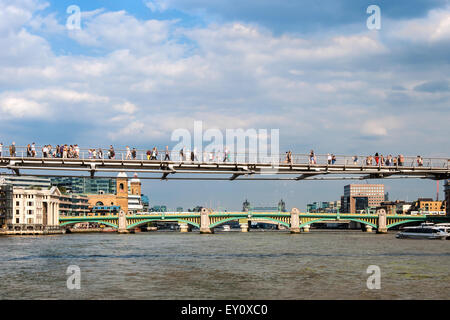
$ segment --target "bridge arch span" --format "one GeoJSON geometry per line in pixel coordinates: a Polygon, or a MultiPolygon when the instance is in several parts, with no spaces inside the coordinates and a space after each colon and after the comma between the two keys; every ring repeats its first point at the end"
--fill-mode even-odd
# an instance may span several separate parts
{"type": "Polygon", "coordinates": [[[61,227],[66,226],[66,227],[74,225],[80,223],[87,223],[85,222],[92,223],[96,223],[101,224],[112,227],[113,228],[118,229],[118,227],[117,225],[113,223],[100,220],[91,220],[89,221],[69,221],[61,223],[60,224],[61,227]]]}
{"type": "Polygon", "coordinates": [[[194,227],[200,228],[200,226],[199,224],[192,221],[187,220],[183,219],[159,219],[155,219],[149,218],[151,219],[146,219],[129,225],[128,224],[127,229],[133,229],[139,227],[148,223],[155,222],[175,222],[188,224],[194,227]]]}
{"type": "Polygon", "coordinates": [[[387,228],[388,229],[392,227],[394,227],[400,225],[406,224],[414,222],[425,222],[422,220],[417,219],[413,219],[411,220],[407,220],[399,221],[389,224],[386,226],[387,228]]]}
{"type": "MultiPolygon", "coordinates": [[[[232,221],[237,221],[241,219],[247,219],[248,217],[249,216],[244,216],[242,217],[232,217],[223,219],[215,222],[209,225],[209,228],[214,228],[219,226],[225,223],[232,221]]],[[[267,217],[258,217],[258,221],[262,220],[266,220],[268,221],[267,223],[273,222],[271,223],[275,224],[280,224],[285,226],[288,228],[290,227],[289,223],[284,222],[273,218],[267,217]]],[[[251,219],[252,218],[248,219],[251,220],[251,219]]]]}
{"type": "MultiPolygon", "coordinates": [[[[336,219],[330,218],[317,218],[317,219],[305,222],[300,224],[299,228],[315,223],[325,221],[336,221],[336,219]]],[[[368,225],[376,229],[379,227],[373,223],[359,219],[353,218],[346,218],[341,220],[357,222],[367,225],[368,225]]]]}

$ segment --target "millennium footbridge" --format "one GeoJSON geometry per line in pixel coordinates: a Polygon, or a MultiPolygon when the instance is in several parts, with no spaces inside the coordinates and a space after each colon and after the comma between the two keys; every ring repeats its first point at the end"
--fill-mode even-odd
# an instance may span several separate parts
{"type": "Polygon", "coordinates": [[[17,175],[38,175],[35,171],[46,171],[59,172],[59,176],[67,176],[69,171],[73,175],[86,175],[93,177],[114,172],[127,172],[140,173],[140,179],[179,180],[285,180],[298,181],[302,180],[375,179],[393,179],[416,178],[439,180],[450,179],[450,158],[438,158],[420,157],[420,162],[417,157],[402,157],[401,161],[390,161],[388,165],[384,160],[376,161],[368,161],[369,156],[362,155],[358,156],[336,155],[335,160],[330,161],[329,155],[315,155],[313,162],[308,154],[292,154],[291,159],[287,160],[285,155],[280,154],[267,156],[234,153],[212,159],[208,155],[200,154],[193,159],[184,157],[175,152],[169,152],[170,161],[162,151],[157,159],[149,160],[144,150],[139,150],[131,157],[129,152],[121,150],[115,152],[114,158],[100,158],[87,149],[83,149],[72,157],[55,157],[40,155],[28,156],[24,147],[17,147],[16,153],[12,155],[3,153],[0,157],[0,169],[4,169],[17,175]]]}

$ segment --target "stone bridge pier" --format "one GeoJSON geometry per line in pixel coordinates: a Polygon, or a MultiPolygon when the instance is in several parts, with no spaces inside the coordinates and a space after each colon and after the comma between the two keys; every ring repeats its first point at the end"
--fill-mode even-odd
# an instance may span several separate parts
{"type": "Polygon", "coordinates": [[[129,233],[129,230],[127,230],[127,222],[125,213],[122,209],[119,213],[118,220],[118,233],[123,234],[129,233]]]}
{"type": "Polygon", "coordinates": [[[299,234],[300,232],[300,224],[299,211],[296,207],[291,210],[290,229],[291,234],[299,234]]]}
{"type": "Polygon", "coordinates": [[[377,233],[382,234],[387,233],[387,224],[386,211],[385,209],[381,209],[377,211],[378,217],[377,233]]]}
{"type": "Polygon", "coordinates": [[[209,227],[210,223],[209,215],[210,211],[211,210],[204,208],[202,208],[200,218],[200,234],[210,234],[214,233],[214,229],[213,229],[209,227]]]}

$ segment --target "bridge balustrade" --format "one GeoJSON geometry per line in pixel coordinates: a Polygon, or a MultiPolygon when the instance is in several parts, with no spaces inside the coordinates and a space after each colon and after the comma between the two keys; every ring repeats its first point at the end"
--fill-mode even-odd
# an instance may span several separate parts
{"type": "MultiPolygon", "coordinates": [[[[278,164],[287,165],[286,154],[264,155],[253,153],[239,153],[233,152],[225,159],[223,152],[215,153],[212,160],[209,154],[202,153],[197,155],[193,162],[189,153],[183,159],[177,151],[170,151],[170,157],[171,161],[187,163],[211,163],[215,164],[234,163],[267,164],[278,164]]],[[[315,154],[316,163],[311,163],[309,154],[292,154],[292,164],[325,165],[353,166],[376,167],[396,167],[394,164],[388,165],[381,163],[376,166],[374,158],[372,165],[366,165],[366,159],[369,155],[357,155],[357,161],[355,162],[353,156],[336,154],[336,160],[333,164],[329,164],[328,158],[328,154],[315,154]]],[[[416,167],[439,168],[450,169],[450,159],[437,157],[423,157],[423,165],[419,165],[417,161],[417,156],[405,156],[404,159],[403,167],[416,167]]],[[[119,149],[115,151],[115,157],[110,159],[107,157],[108,148],[101,148],[103,151],[103,155],[100,159],[98,156],[94,159],[108,160],[128,160],[126,150],[119,149]]],[[[136,150],[136,158],[129,160],[164,162],[165,151],[160,149],[157,160],[147,160],[146,150],[136,150]]],[[[80,148],[79,156],[70,157],[73,159],[80,159],[84,160],[93,159],[93,155],[89,153],[89,148],[80,148]]],[[[16,154],[15,158],[24,159],[28,158],[25,146],[16,146],[16,154]]],[[[1,158],[8,158],[12,156],[9,153],[9,146],[4,145],[1,158]]],[[[36,146],[36,159],[45,159],[42,151],[42,147],[36,146]]],[[[46,158],[55,158],[50,155],[46,158]]],[[[397,156],[393,154],[393,158],[397,156]]]]}

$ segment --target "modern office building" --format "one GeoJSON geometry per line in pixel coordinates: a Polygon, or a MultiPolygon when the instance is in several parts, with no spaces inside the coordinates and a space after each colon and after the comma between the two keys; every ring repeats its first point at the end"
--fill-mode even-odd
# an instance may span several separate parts
{"type": "Polygon", "coordinates": [[[0,186],[11,185],[15,187],[32,188],[50,189],[52,185],[51,180],[47,178],[28,176],[1,175],[0,178],[0,186]]]}
{"type": "Polygon", "coordinates": [[[90,212],[89,208],[88,197],[85,195],[72,194],[62,194],[60,197],[60,204],[59,209],[60,215],[65,216],[82,216],[86,215],[90,212]]]}
{"type": "Polygon", "coordinates": [[[108,178],[101,178],[79,177],[51,177],[50,179],[52,184],[59,187],[63,187],[67,192],[77,194],[115,194],[117,190],[116,187],[116,179],[108,178]]]}
{"type": "Polygon", "coordinates": [[[335,213],[340,212],[341,208],[341,201],[337,200],[339,201],[319,202],[314,202],[310,204],[307,204],[307,212],[314,213],[335,213]]]}
{"type": "Polygon", "coordinates": [[[351,184],[344,186],[344,194],[341,198],[342,204],[342,212],[351,213],[356,213],[361,212],[365,210],[369,207],[379,207],[384,200],[385,202],[385,189],[383,184],[351,184]]]}

